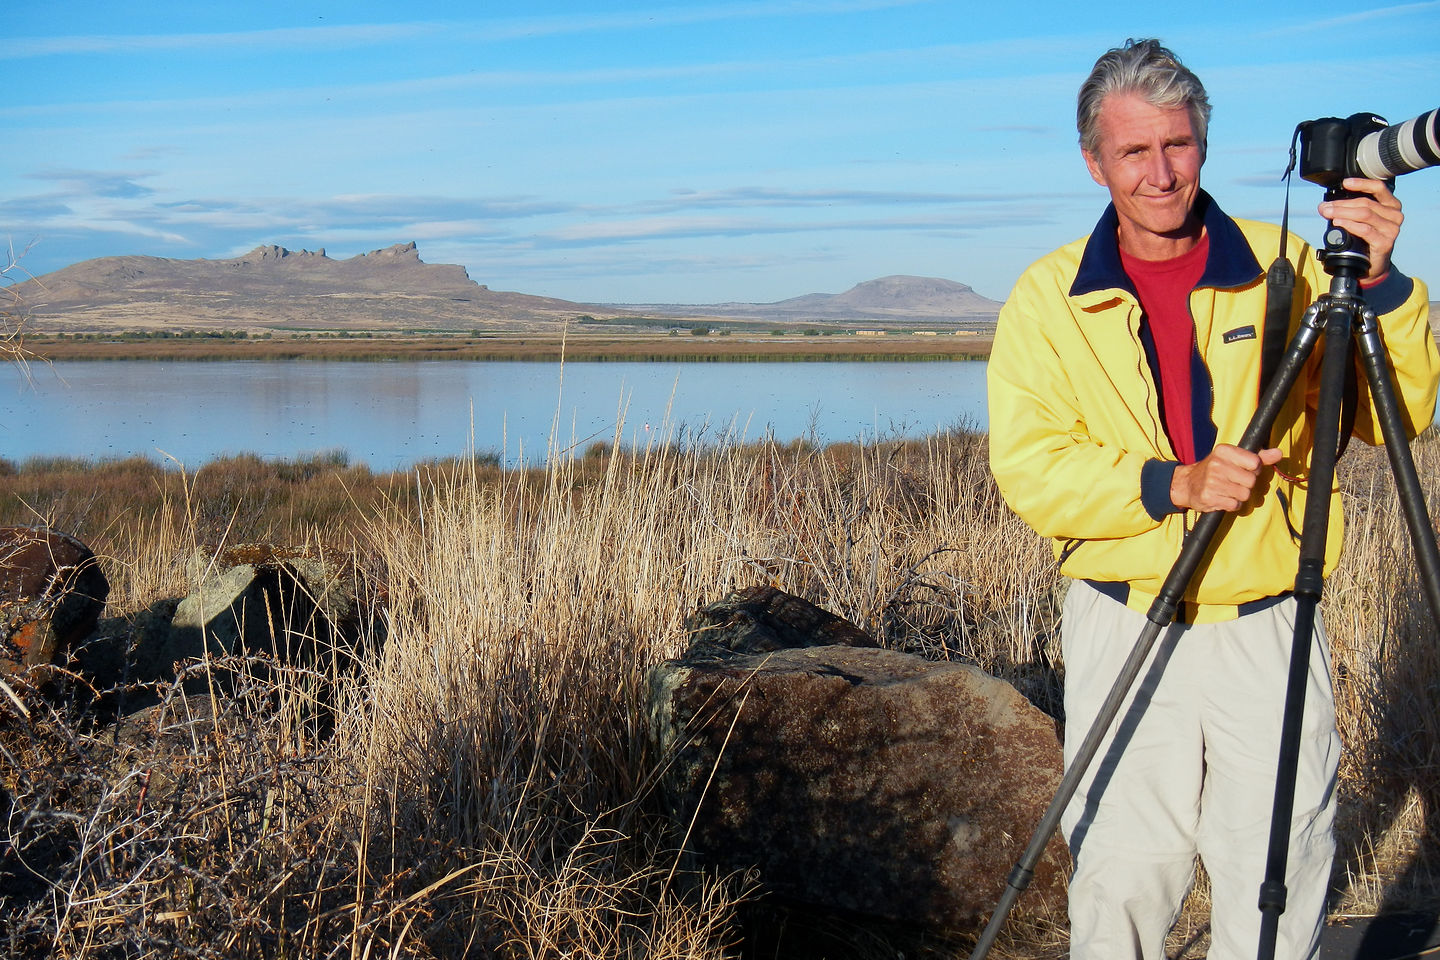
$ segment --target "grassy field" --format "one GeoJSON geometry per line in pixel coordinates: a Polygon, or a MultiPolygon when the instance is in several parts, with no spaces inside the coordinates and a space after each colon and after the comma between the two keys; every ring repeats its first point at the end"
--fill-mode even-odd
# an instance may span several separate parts
{"type": "MultiPolygon", "coordinates": [[[[334,458],[275,464],[241,456],[185,474],[148,463],[0,462],[0,523],[46,521],[87,541],[104,559],[113,590],[103,630],[136,636],[153,608],[193,587],[191,556],[241,542],[317,543],[352,552],[362,570],[384,577],[386,601],[372,610],[386,635],[354,673],[281,668],[253,676],[190,728],[185,750],[168,752],[99,724],[83,707],[91,693],[74,684],[59,705],[27,693],[25,718],[11,702],[0,707],[0,762],[10,838],[0,863],[0,950],[15,957],[308,957],[704,958],[805,955],[775,930],[797,931],[815,957],[964,957],[969,939],[790,913],[757,897],[748,879],[684,870],[654,790],[661,764],[645,734],[643,693],[646,668],[681,651],[684,617],[734,588],[771,582],[852,620],[888,646],[937,659],[966,659],[1010,680],[1046,710],[1057,711],[1055,620],[1059,581],[1046,546],[1003,507],[985,466],[985,437],[956,431],[921,441],[814,447],[804,444],[656,448],[620,454],[604,447],[527,472],[456,460],[383,476],[334,458]],[[320,688],[340,719],[327,731],[307,721],[320,688]]],[[[1357,448],[1344,461],[1348,559],[1326,588],[1344,758],[1336,915],[1433,906],[1439,890],[1440,660],[1383,457],[1357,448]]],[[[1063,957],[1064,929],[1020,919],[994,957],[1063,957]]],[[[1428,436],[1416,449],[1431,495],[1440,475],[1440,444],[1428,436]]],[[[1188,910],[1186,932],[1204,929],[1203,883],[1188,910]]]]}

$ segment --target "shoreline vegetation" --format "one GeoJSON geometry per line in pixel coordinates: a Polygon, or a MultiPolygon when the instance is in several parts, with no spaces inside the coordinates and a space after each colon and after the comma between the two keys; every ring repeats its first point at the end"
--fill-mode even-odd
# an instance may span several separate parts
{"type": "Polygon", "coordinates": [[[307,337],[260,337],[210,336],[176,337],[26,336],[23,347],[30,354],[57,361],[104,360],[163,360],[446,361],[656,361],[660,362],[789,361],[957,361],[985,359],[989,355],[990,337],[986,332],[969,335],[941,335],[892,332],[879,335],[825,334],[771,336],[752,334],[621,335],[577,333],[393,336],[373,336],[320,334],[307,337]]]}
{"type": "MultiPolygon", "coordinates": [[[[26,690],[27,719],[0,705],[0,952],[16,957],[494,957],[506,960],[723,960],[737,956],[949,959],[969,952],[976,931],[925,932],[803,910],[760,897],[751,877],[719,876],[682,855],[684,830],[667,819],[657,785],[666,765],[646,736],[646,670],[681,651],[687,615],[737,588],[770,583],[850,620],[891,649],[974,664],[1010,682],[1051,715],[1059,714],[1058,575],[1048,547],[1004,507],[987,469],[986,435],[957,430],[918,440],[816,446],[803,442],[615,449],[603,444],[528,470],[461,458],[378,475],[337,455],[281,462],[233,456],[185,473],[144,460],[0,462],[0,523],[45,523],[83,539],[101,558],[112,589],[101,632],[138,642],[157,611],[193,590],[206,558],[241,543],[310,544],[352,554],[385,585],[370,615],[377,642],[351,671],[267,664],[248,678],[252,696],[200,721],[194,749],[165,753],[143,736],[112,733],[113,697],[71,681],[46,698],[26,690]],[[335,707],[331,726],[313,723],[317,699],[335,707]]],[[[1433,908],[1440,890],[1440,655],[1383,452],[1354,445],[1340,464],[1347,555],[1323,595],[1343,743],[1333,918],[1433,908]]],[[[993,955],[999,960],[1057,960],[1067,954],[1063,922],[1024,914],[1025,898],[993,955]]],[[[1203,952],[1208,904],[1202,875],[1175,943],[1203,952]]],[[[1440,442],[1432,431],[1413,447],[1428,496],[1440,496],[1440,442]]]]}

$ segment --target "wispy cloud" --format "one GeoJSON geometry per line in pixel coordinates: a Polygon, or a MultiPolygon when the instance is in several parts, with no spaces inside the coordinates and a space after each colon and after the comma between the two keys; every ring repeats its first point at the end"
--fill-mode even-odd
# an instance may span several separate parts
{"type": "MultiPolygon", "coordinates": [[[[1039,136],[1051,136],[1057,133],[1056,127],[1042,125],[1019,124],[1006,124],[1002,125],[984,125],[977,128],[980,132],[1011,133],[1016,133],[1039,136]]],[[[1066,130],[1067,135],[1072,131],[1066,130]]]]}
{"type": "MultiPolygon", "coordinates": [[[[1074,78],[1020,69],[1025,64],[1057,55],[1075,44],[1072,36],[1018,42],[992,42],[901,47],[817,56],[694,60],[678,63],[561,69],[476,70],[399,79],[323,84],[267,86],[242,92],[203,96],[172,96],[59,103],[17,103],[0,105],[0,118],[19,120],[73,115],[87,118],[121,111],[169,117],[181,113],[219,113],[240,109],[281,109],[288,112],[322,103],[328,111],[338,102],[374,105],[399,102],[409,111],[419,102],[448,103],[447,96],[487,92],[506,95],[518,90],[532,96],[543,90],[550,106],[612,104],[635,106],[724,94],[773,97],[802,90],[834,90],[840,77],[846,90],[881,89],[938,95],[958,89],[978,100],[989,100],[1031,89],[1068,91],[1074,78]],[[1011,66],[999,78],[988,74],[997,63],[1011,66]]],[[[1054,129],[1040,126],[986,125],[980,131],[1052,133],[1054,129]]]]}
{"type": "Polygon", "coordinates": [[[130,199],[149,196],[155,193],[152,189],[139,183],[139,180],[154,176],[148,172],[107,172],[72,169],[45,169],[21,175],[26,179],[58,183],[64,186],[63,195],[130,199]]]}
{"type": "Polygon", "coordinates": [[[379,24],[322,26],[226,32],[125,35],[121,34],[50,37],[10,37],[0,49],[0,60],[62,55],[115,54],[144,54],[165,51],[245,50],[291,51],[299,49],[344,49],[444,36],[469,41],[507,41],[559,35],[660,28],[733,20],[769,19],[779,17],[840,15],[914,5],[934,0],[792,0],[788,2],[757,2],[647,9],[613,13],[476,21],[426,21],[379,24]]]}
{"type": "Polygon", "coordinates": [[[670,7],[577,16],[573,15],[491,22],[485,28],[485,36],[492,39],[510,39],[548,35],[586,33],[605,31],[661,28],[733,20],[771,19],[781,17],[849,14],[916,5],[934,0],[788,0],[788,2],[756,2],[670,7]]]}
{"type": "MultiPolygon", "coordinates": [[[[481,247],[460,243],[451,246],[445,255],[464,262],[484,263],[487,267],[514,276],[523,276],[541,283],[555,278],[571,282],[577,277],[607,280],[617,277],[647,277],[655,274],[695,276],[700,275],[728,276],[740,273],[766,273],[776,269],[775,251],[751,252],[728,250],[721,252],[689,252],[663,246],[638,257],[633,248],[602,246],[570,249],[561,265],[548,250],[515,246],[507,248],[481,247]]],[[[841,256],[834,251],[808,248],[784,253],[784,262],[790,266],[833,262],[841,256]]],[[[788,296],[811,291],[787,288],[779,295],[788,296]]],[[[477,282],[485,282],[484,277],[476,276],[477,282]]]]}
{"type": "Polygon", "coordinates": [[[574,205],[534,199],[514,198],[488,199],[393,195],[336,196],[313,201],[290,198],[249,199],[243,202],[195,198],[156,204],[125,213],[135,221],[189,236],[243,233],[246,243],[284,237],[301,238],[328,246],[353,238],[362,243],[432,238],[497,236],[504,222],[571,212],[574,205]]]}
{"type": "Polygon", "coordinates": [[[1001,218],[992,211],[937,216],[903,215],[890,217],[811,220],[785,220],[739,217],[662,217],[592,223],[577,223],[540,234],[536,239],[541,246],[584,246],[686,238],[715,237],[729,238],[762,235],[864,231],[937,231],[957,236],[1005,225],[1050,222],[1054,214],[1038,203],[1030,207],[1010,210],[1001,218]]]}
{"type": "Polygon", "coordinates": [[[1034,193],[1005,195],[869,190],[794,190],[755,186],[746,186],[719,190],[702,191],[674,190],[670,198],[644,205],[646,209],[667,210],[762,207],[767,208],[857,206],[938,205],[996,202],[1035,197],[1034,193]]]}
{"type": "Polygon", "coordinates": [[[7,200],[0,200],[0,224],[8,224],[20,222],[29,222],[44,219],[66,216],[73,212],[72,208],[62,200],[53,196],[36,196],[7,200]]]}
{"type": "Polygon", "coordinates": [[[351,242],[366,249],[404,240],[464,238],[478,242],[517,242],[508,223],[575,212],[575,204],[527,197],[468,198],[421,195],[349,195],[310,200],[284,197],[231,199],[196,197],[158,201],[147,188],[128,189],[125,176],[98,172],[56,171],[46,177],[66,184],[63,190],[0,201],[0,229],[52,236],[72,236],[92,230],[98,235],[145,236],[179,246],[179,252],[253,246],[257,242],[304,242],[327,246],[351,242]]]}
{"type": "Polygon", "coordinates": [[[1365,23],[1433,13],[1440,9],[1440,0],[1423,0],[1423,2],[1402,4],[1357,11],[1339,16],[1320,19],[1299,18],[1283,28],[1265,32],[1269,36],[1332,31],[1365,23]]]}
{"type": "Polygon", "coordinates": [[[1256,188],[1281,188],[1285,185],[1280,175],[1278,173],[1268,175],[1260,174],[1230,178],[1230,182],[1235,185],[1256,188]]]}
{"type": "Polygon", "coordinates": [[[372,194],[339,196],[305,205],[328,219],[384,222],[433,220],[437,219],[477,221],[522,218],[573,212],[578,208],[576,204],[533,198],[465,198],[430,196],[372,194]]]}
{"type": "Polygon", "coordinates": [[[262,241],[362,249],[404,240],[433,240],[497,250],[589,248],[681,239],[905,231],[966,235],[1007,225],[1048,222],[1054,215],[1048,204],[1068,196],[1034,192],[993,194],[845,189],[801,190],[755,185],[709,190],[678,189],[661,196],[608,204],[582,203],[537,196],[465,197],[411,194],[351,194],[312,199],[289,197],[229,198],[194,196],[164,199],[139,182],[146,173],[52,169],[31,177],[59,184],[63,189],[35,196],[14,198],[0,205],[2,222],[46,234],[73,235],[87,224],[105,235],[147,236],[177,245],[180,251],[246,248],[262,241]]]}
{"type": "Polygon", "coordinates": [[[252,31],[176,34],[111,35],[78,35],[54,37],[12,37],[0,49],[0,60],[46,56],[102,54],[150,54],[158,52],[233,49],[283,51],[301,49],[339,48],[382,44],[440,34],[445,26],[437,23],[403,23],[399,24],[283,28],[252,31]]]}

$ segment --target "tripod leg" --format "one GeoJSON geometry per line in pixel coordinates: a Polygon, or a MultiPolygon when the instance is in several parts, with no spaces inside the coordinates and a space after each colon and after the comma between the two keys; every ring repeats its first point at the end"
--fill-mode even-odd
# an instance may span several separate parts
{"type": "MultiPolygon", "coordinates": [[[[1174,619],[1183,595],[1228,513],[1214,512],[1203,514],[1187,536],[1178,557],[1147,614],[1147,622],[1050,802],[1019,861],[1010,873],[996,908],[969,959],[982,960],[988,955],[1018,897],[1027,888],[1053,832],[1106,735],[1158,636],[1174,619]]],[[[1267,445],[1271,429],[1323,329],[1317,321],[1318,310],[1312,305],[1291,341],[1238,446],[1255,453],[1267,445]]]]}
{"type": "Polygon", "coordinates": [[[980,960],[987,955],[1020,893],[1027,888],[1052,834],[1058,825],[1065,809],[1102,743],[1129,690],[1133,685],[1155,641],[1168,622],[1160,625],[1152,621],[1147,623],[1129,655],[1087,734],[1065,774],[1020,860],[1007,878],[1007,885],[988,924],[971,955],[971,960],[980,960]]]}
{"type": "Polygon", "coordinates": [[[1354,302],[1340,299],[1329,301],[1324,312],[1326,345],[1321,373],[1319,406],[1315,416],[1315,438],[1308,483],[1309,493],[1303,520],[1299,566],[1295,586],[1297,608],[1287,682],[1265,872],[1258,903],[1262,915],[1258,951],[1259,960],[1274,958],[1281,915],[1285,909],[1287,896],[1286,877],[1309,664],[1315,618],[1323,587],[1323,573],[1344,386],[1350,363],[1350,341],[1354,302]]]}
{"type": "Polygon", "coordinates": [[[1440,552],[1429,516],[1394,389],[1387,356],[1379,332],[1378,320],[1367,306],[1362,312],[1356,333],[1359,355],[1367,377],[1416,560],[1432,617],[1440,625],[1440,552]]]}

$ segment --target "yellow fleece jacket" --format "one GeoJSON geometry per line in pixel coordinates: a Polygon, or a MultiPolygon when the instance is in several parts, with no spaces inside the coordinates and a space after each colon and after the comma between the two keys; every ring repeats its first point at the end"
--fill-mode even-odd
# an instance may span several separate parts
{"type": "MultiPolygon", "coordinates": [[[[1142,310],[1120,263],[1112,206],[1090,236],[1066,245],[1033,265],[1020,278],[1003,308],[987,372],[991,469],[1008,504],[1041,535],[1051,538],[1064,575],[1128,586],[1128,606],[1146,612],[1174,562],[1196,514],[1176,510],[1168,496],[1176,461],[1159,412],[1159,391],[1147,355],[1142,310]]],[[[1199,457],[1216,443],[1238,444],[1258,402],[1266,286],[1259,255],[1268,262],[1279,252],[1279,227],[1231,219],[1202,191],[1199,202],[1210,246],[1205,273],[1189,297],[1197,353],[1194,416],[1199,457]]],[[[1186,593],[1185,618],[1196,623],[1234,618],[1238,605],[1290,591],[1295,583],[1323,337],[1270,432],[1284,459],[1264,471],[1251,502],[1226,521],[1186,593]]],[[[1364,296],[1379,317],[1403,418],[1412,437],[1430,424],[1435,408],[1440,356],[1429,326],[1426,287],[1394,270],[1364,296]]],[[[1292,235],[1286,245],[1297,275],[1290,334],[1295,332],[1306,307],[1331,286],[1311,248],[1292,235]]],[[[1363,374],[1359,376],[1361,394],[1353,433],[1370,444],[1382,442],[1363,374]]],[[[1339,497],[1332,498],[1325,570],[1328,575],[1339,558],[1343,526],[1339,497]]]]}

